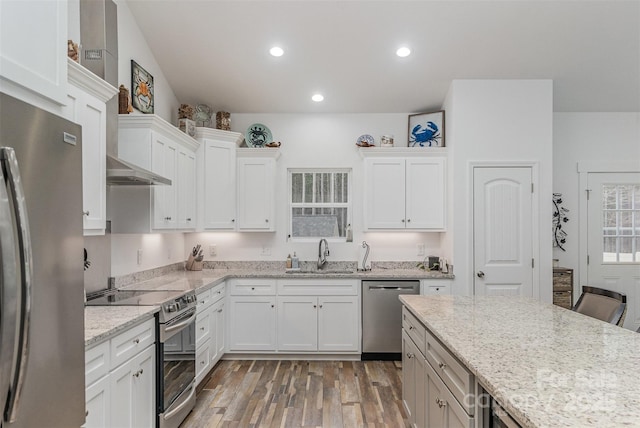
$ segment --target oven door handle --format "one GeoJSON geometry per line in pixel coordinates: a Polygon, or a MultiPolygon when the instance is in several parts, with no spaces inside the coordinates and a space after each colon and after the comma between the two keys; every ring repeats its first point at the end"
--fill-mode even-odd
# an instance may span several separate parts
{"type": "Polygon", "coordinates": [[[195,310],[194,312],[191,316],[180,322],[176,324],[166,327],[165,326],[164,332],[166,333],[170,333],[174,331],[178,330],[189,324],[196,318],[196,315],[195,310]]]}
{"type": "Polygon", "coordinates": [[[166,420],[170,419],[178,413],[187,405],[188,405],[191,399],[195,394],[196,392],[195,383],[192,383],[190,387],[191,390],[188,396],[183,401],[183,402],[174,409],[173,409],[169,412],[165,414],[164,413],[163,419],[166,420]]]}

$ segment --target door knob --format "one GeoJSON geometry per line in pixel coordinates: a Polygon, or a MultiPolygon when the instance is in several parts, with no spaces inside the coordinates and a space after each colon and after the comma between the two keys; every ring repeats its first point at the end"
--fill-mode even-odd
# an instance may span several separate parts
{"type": "Polygon", "coordinates": [[[477,273],[477,277],[480,278],[484,278],[485,275],[483,271],[478,271],[477,273]]]}

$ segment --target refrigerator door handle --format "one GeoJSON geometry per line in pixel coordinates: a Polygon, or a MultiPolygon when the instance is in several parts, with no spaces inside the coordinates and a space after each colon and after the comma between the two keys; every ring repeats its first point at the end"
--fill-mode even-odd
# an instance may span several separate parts
{"type": "Polygon", "coordinates": [[[9,423],[15,422],[18,411],[25,378],[29,351],[29,335],[31,308],[32,278],[33,264],[27,210],[17,159],[14,150],[9,147],[0,147],[0,158],[8,186],[10,190],[9,195],[13,200],[14,216],[18,233],[18,242],[21,271],[20,308],[20,316],[16,360],[16,368],[14,377],[11,383],[8,401],[4,417],[9,423]]]}

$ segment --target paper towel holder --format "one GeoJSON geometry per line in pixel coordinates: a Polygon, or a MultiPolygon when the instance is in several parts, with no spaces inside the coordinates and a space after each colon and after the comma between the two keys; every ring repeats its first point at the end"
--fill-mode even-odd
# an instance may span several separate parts
{"type": "Polygon", "coordinates": [[[362,259],[362,263],[361,267],[358,267],[357,271],[370,271],[371,267],[367,265],[367,259],[369,254],[370,248],[369,244],[366,243],[366,241],[363,241],[361,247],[365,249],[365,251],[364,255],[362,259]]]}

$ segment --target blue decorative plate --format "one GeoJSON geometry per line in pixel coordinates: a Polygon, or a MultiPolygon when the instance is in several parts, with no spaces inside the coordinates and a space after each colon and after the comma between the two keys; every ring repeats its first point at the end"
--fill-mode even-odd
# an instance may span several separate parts
{"type": "Polygon", "coordinates": [[[245,140],[248,147],[263,147],[267,144],[272,142],[273,140],[271,132],[268,127],[262,124],[258,123],[253,123],[247,130],[245,136],[245,140]]]}
{"type": "Polygon", "coordinates": [[[374,146],[375,144],[374,138],[370,135],[369,134],[365,134],[358,137],[356,145],[363,147],[374,146]]]}

